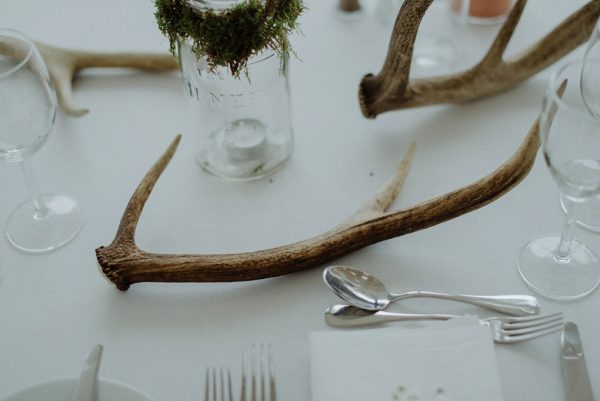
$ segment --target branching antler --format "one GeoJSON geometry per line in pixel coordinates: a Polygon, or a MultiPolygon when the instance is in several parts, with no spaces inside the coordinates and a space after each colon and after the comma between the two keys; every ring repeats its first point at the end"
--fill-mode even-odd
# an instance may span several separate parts
{"type": "Polygon", "coordinates": [[[518,183],[526,176],[534,162],[539,144],[537,122],[513,157],[492,173],[471,185],[407,209],[391,212],[386,211],[395,198],[404,181],[414,154],[414,145],[410,150],[393,177],[375,197],[342,224],[325,233],[297,243],[260,251],[235,254],[159,254],[143,251],[137,247],[134,236],[137,224],[144,205],[156,181],[172,157],[180,140],[179,135],[165,153],[148,172],[131,198],[123,216],[115,238],[110,245],[96,249],[97,259],[105,276],[121,290],[127,290],[131,284],[142,282],[222,282],[251,280],[284,275],[317,266],[372,244],[433,226],[479,208],[498,198],[518,183]]]}
{"type": "Polygon", "coordinates": [[[59,102],[66,112],[77,117],[85,114],[90,110],[74,105],[72,98],[72,83],[79,71],[86,68],[103,67],[119,67],[132,68],[153,71],[166,71],[176,69],[178,65],[172,56],[167,54],[137,53],[98,53],[70,50],[37,42],[36,45],[45,61],[56,88],[59,102]]]}
{"type": "Polygon", "coordinates": [[[600,14],[600,0],[593,0],[569,17],[527,51],[511,60],[503,60],[503,55],[524,9],[527,0],[518,0],[509,16],[485,57],[474,67],[466,71],[452,75],[427,79],[410,79],[409,75],[414,43],[420,22],[433,0],[405,0],[395,24],[386,59],[381,71],[376,75],[369,74],[364,77],[360,85],[359,98],[363,114],[367,117],[374,118],[379,114],[387,111],[443,103],[456,103],[469,101],[506,90],[531,76],[552,64],[573,50],[588,39],[600,14]]]}

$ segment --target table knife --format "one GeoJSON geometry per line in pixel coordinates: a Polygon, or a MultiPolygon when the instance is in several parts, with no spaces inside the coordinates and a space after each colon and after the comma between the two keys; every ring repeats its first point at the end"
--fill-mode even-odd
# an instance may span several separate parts
{"type": "Polygon", "coordinates": [[[576,324],[572,322],[566,322],[563,328],[561,339],[561,352],[563,372],[566,381],[567,397],[567,401],[594,401],[594,398],[586,366],[582,344],[580,338],[578,329],[576,324]]]}
{"type": "Polygon", "coordinates": [[[102,345],[97,345],[92,348],[87,357],[83,367],[78,381],[76,384],[71,401],[97,401],[97,377],[103,349],[102,345]]]}

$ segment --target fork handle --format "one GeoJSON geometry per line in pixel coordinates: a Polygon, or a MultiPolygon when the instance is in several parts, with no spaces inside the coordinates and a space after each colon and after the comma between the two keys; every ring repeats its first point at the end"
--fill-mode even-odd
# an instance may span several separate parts
{"type": "Polygon", "coordinates": [[[440,299],[461,302],[471,304],[502,313],[515,316],[522,316],[535,315],[539,313],[539,304],[535,297],[524,295],[483,296],[477,295],[451,294],[423,291],[411,291],[400,294],[391,294],[391,301],[395,301],[403,299],[419,297],[440,299]]]}

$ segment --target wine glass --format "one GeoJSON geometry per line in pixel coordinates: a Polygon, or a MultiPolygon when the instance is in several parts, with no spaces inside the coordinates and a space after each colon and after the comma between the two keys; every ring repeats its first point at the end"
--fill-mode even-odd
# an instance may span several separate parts
{"type": "MultiPolygon", "coordinates": [[[[580,83],[583,100],[589,112],[600,118],[600,65],[597,63],[589,62],[583,64],[581,72],[581,78],[580,83]]],[[[578,224],[591,231],[600,233],[600,195],[581,205],[578,215],[578,224]]],[[[600,20],[598,20],[591,35],[586,48],[584,59],[600,59],[600,20]]],[[[567,212],[572,206],[572,202],[567,198],[561,195],[560,199],[563,209],[567,212]]]]}
{"type": "Polygon", "coordinates": [[[47,140],[55,119],[56,109],[56,95],[47,69],[41,56],[32,41],[20,32],[9,29],[0,29],[0,160],[20,163],[32,199],[17,207],[9,216],[6,227],[7,239],[16,247],[27,252],[44,252],[58,248],[73,239],[82,226],[83,218],[77,203],[66,195],[41,195],[30,164],[29,158],[44,145],[47,140]]]}
{"type": "MultiPolygon", "coordinates": [[[[600,283],[600,260],[593,250],[579,240],[573,238],[573,230],[580,204],[592,198],[600,193],[600,118],[588,112],[581,95],[580,79],[583,61],[576,61],[565,64],[552,74],[546,93],[540,118],[540,136],[545,161],[560,191],[572,204],[562,234],[552,234],[539,237],[531,241],[522,249],[517,262],[519,272],[527,284],[535,291],[549,298],[560,300],[574,300],[590,294],[600,283]],[[559,94],[563,89],[565,94],[559,94]]],[[[600,63],[600,59],[587,59],[584,63],[600,63]]]]}

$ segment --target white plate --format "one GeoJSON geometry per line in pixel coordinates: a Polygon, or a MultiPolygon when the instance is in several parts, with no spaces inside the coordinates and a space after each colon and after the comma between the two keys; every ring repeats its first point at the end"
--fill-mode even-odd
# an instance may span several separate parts
{"type": "MultiPolygon", "coordinates": [[[[55,380],[34,385],[18,392],[0,401],[70,401],[75,385],[77,378],[70,378],[55,380]]],[[[127,385],[104,379],[99,379],[98,386],[98,401],[151,401],[150,398],[137,390],[127,385]]]]}

